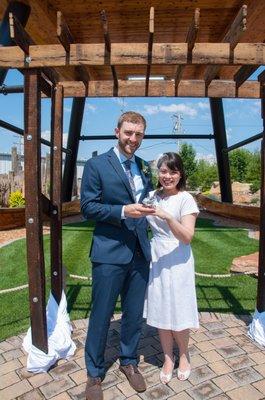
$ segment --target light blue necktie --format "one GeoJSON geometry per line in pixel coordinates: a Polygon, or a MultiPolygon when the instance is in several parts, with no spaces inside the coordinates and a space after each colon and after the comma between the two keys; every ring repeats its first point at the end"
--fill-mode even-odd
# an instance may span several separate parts
{"type": "Polygon", "coordinates": [[[136,202],[136,189],[134,181],[131,170],[131,165],[132,161],[129,159],[127,159],[127,160],[123,162],[123,164],[125,168],[125,172],[129,181],[130,186],[133,194],[134,199],[136,202]]]}

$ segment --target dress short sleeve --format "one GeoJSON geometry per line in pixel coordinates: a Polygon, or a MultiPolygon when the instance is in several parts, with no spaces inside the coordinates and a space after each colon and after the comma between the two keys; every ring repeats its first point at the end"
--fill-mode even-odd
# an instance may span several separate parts
{"type": "Polygon", "coordinates": [[[181,217],[185,215],[193,214],[194,213],[199,214],[199,210],[197,204],[195,200],[191,194],[187,192],[183,192],[183,198],[181,203],[180,216],[181,217]]]}

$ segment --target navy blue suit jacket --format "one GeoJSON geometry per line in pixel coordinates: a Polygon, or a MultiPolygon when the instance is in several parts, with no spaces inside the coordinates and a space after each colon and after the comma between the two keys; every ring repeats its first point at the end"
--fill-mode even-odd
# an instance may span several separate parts
{"type": "MultiPolygon", "coordinates": [[[[90,253],[91,261],[96,263],[125,264],[129,263],[132,258],[138,238],[144,257],[149,262],[151,258],[149,240],[147,234],[147,222],[146,218],[135,219],[131,218],[121,219],[122,206],[129,204],[134,203],[133,194],[127,177],[122,167],[118,158],[112,149],[108,152],[88,160],[85,165],[82,179],[81,192],[81,209],[85,218],[96,221],[96,226],[94,232],[92,245],[90,253]]],[[[142,160],[138,157],[134,158],[140,170],[144,187],[139,202],[141,201],[152,188],[149,177],[144,174],[142,170],[142,160]]]]}

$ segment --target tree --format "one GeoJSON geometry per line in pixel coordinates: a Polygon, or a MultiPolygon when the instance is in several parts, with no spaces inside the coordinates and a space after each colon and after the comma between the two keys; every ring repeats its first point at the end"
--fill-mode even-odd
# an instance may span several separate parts
{"type": "Polygon", "coordinates": [[[196,171],[197,167],[197,163],[195,158],[196,156],[196,152],[193,148],[192,145],[186,143],[182,143],[180,149],[179,154],[182,159],[184,165],[184,169],[186,174],[187,179],[189,180],[193,173],[196,171]]]}
{"type": "Polygon", "coordinates": [[[249,162],[247,166],[246,175],[246,182],[251,183],[251,189],[252,193],[253,193],[260,189],[261,185],[261,161],[260,152],[258,151],[253,152],[255,153],[251,153],[251,156],[249,162]]]}
{"type": "Polygon", "coordinates": [[[237,149],[232,151],[229,155],[231,178],[233,181],[244,182],[246,181],[246,177],[247,169],[249,163],[251,159],[251,152],[245,149],[237,149]]]}
{"type": "Polygon", "coordinates": [[[191,189],[196,189],[200,188],[201,191],[209,190],[213,183],[213,182],[218,180],[217,164],[211,164],[205,160],[202,159],[198,161],[196,170],[192,175],[189,180],[189,185],[191,189]]]}

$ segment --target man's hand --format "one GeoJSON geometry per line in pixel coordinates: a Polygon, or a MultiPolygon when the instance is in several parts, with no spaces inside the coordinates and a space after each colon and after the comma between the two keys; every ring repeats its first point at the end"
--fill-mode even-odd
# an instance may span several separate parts
{"type": "Polygon", "coordinates": [[[128,204],[130,205],[126,205],[124,209],[124,213],[125,217],[138,218],[144,217],[155,213],[155,209],[153,208],[147,207],[141,204],[128,204]]]}

